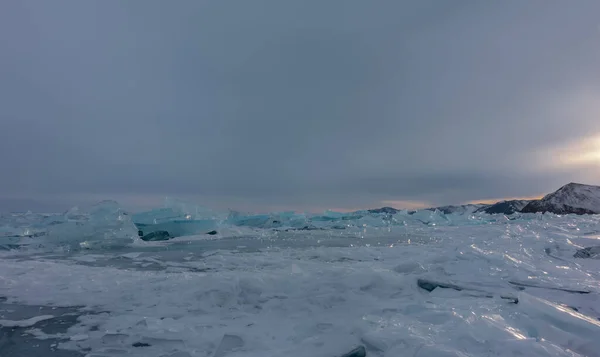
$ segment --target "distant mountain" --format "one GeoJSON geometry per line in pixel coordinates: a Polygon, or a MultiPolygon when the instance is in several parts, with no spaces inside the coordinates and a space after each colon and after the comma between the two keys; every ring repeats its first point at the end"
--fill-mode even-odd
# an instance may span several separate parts
{"type": "Polygon", "coordinates": [[[391,207],[384,207],[380,208],[374,209],[369,209],[368,212],[371,213],[378,214],[382,213],[389,214],[395,214],[399,212],[399,210],[391,207]]]}
{"type": "Polygon", "coordinates": [[[556,191],[543,197],[541,200],[532,201],[525,206],[520,212],[524,213],[551,212],[557,214],[600,214],[600,186],[587,185],[576,183],[569,183],[556,191]]]}
{"type": "Polygon", "coordinates": [[[517,212],[521,212],[522,209],[532,201],[530,200],[509,200],[507,201],[502,201],[491,205],[487,205],[476,210],[475,213],[481,213],[481,212],[489,214],[503,214],[508,215],[513,214],[517,212]]]}
{"type": "Polygon", "coordinates": [[[451,214],[456,213],[460,214],[473,213],[485,207],[490,206],[485,204],[466,204],[464,205],[451,205],[431,208],[427,208],[426,210],[433,211],[437,210],[445,214],[451,214]]]}
{"type": "MultiPolygon", "coordinates": [[[[512,200],[502,201],[492,204],[476,204],[454,205],[426,208],[425,210],[433,211],[437,210],[445,214],[467,214],[476,213],[499,214],[509,215],[520,212],[527,213],[548,212],[558,214],[600,214],[600,186],[587,185],[576,183],[569,183],[558,190],[545,196],[539,200],[512,200]]],[[[400,211],[391,207],[384,207],[382,208],[367,210],[371,213],[379,213],[394,214],[400,211]]],[[[410,211],[409,214],[413,214],[418,211],[410,211]]]]}

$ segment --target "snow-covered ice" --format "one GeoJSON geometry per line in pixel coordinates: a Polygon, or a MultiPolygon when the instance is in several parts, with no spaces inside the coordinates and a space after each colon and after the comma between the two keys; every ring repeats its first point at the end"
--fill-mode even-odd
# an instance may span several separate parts
{"type": "MultiPolygon", "coordinates": [[[[81,351],[86,356],[261,356],[292,356],[340,357],[364,346],[367,356],[600,356],[600,260],[575,258],[578,249],[599,245],[600,216],[517,215],[509,217],[501,216],[445,215],[439,212],[401,213],[393,215],[372,215],[343,220],[346,229],[333,228],[341,219],[333,218],[317,230],[290,230],[271,220],[268,227],[236,230],[235,226],[218,226],[219,235],[209,239],[203,236],[180,237],[168,242],[144,242],[134,238],[132,244],[80,250],[40,249],[29,242],[26,249],[0,251],[0,295],[12,304],[76,307],[95,313],[82,315],[60,341],[57,348],[81,351]]],[[[22,324],[35,329],[35,322],[8,321],[22,324]]]]}

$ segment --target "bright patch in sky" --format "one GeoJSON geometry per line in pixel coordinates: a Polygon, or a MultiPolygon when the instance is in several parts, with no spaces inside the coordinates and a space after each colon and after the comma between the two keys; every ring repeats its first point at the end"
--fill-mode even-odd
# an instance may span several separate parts
{"type": "Polygon", "coordinates": [[[540,155],[547,164],[545,165],[555,168],[561,168],[579,166],[600,165],[600,134],[598,135],[592,136],[572,141],[564,145],[542,152],[540,155]]]}

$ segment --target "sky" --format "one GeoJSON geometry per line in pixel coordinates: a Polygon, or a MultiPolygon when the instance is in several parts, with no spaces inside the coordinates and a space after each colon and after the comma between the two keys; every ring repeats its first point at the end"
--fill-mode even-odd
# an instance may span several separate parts
{"type": "Polygon", "coordinates": [[[232,1],[147,1],[3,0],[0,9],[0,211],[55,210],[111,198],[134,210],[160,205],[165,196],[178,197],[211,207],[263,211],[288,209],[317,211],[328,208],[344,210],[392,205],[401,209],[518,197],[537,197],[572,181],[600,185],[600,1],[514,0],[488,2],[473,0],[362,1],[284,1],[276,0],[232,1]]]}

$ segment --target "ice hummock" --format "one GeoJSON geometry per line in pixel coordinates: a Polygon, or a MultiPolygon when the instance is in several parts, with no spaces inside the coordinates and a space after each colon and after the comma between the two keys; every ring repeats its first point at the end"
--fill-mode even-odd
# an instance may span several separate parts
{"type": "MultiPolygon", "coordinates": [[[[320,214],[292,212],[275,212],[263,214],[246,213],[234,211],[216,213],[202,208],[202,215],[191,213],[195,210],[179,210],[171,207],[161,208],[133,215],[133,221],[138,228],[141,236],[157,232],[166,232],[171,237],[176,237],[198,235],[204,235],[210,232],[218,232],[224,229],[246,228],[256,230],[280,231],[343,230],[350,234],[355,234],[369,230],[374,230],[397,226],[415,226],[428,225],[433,226],[462,225],[466,224],[475,225],[498,221],[507,220],[506,216],[491,216],[482,212],[475,212],[480,205],[470,205],[464,209],[450,210],[427,209],[416,211],[403,211],[390,209],[344,212],[326,211],[320,214]]],[[[538,219],[536,215],[514,215],[513,219],[538,219]]]]}
{"type": "MultiPolygon", "coordinates": [[[[34,215],[25,220],[22,215],[12,222],[6,220],[4,227],[13,234],[0,239],[0,245],[6,249],[15,248],[53,249],[59,247],[67,248],[69,250],[119,248],[132,243],[136,237],[136,229],[129,214],[115,201],[103,201],[89,207],[82,208],[74,207],[61,214],[54,214],[34,215]]],[[[24,214],[28,216],[33,214],[24,214]]]]}
{"type": "Polygon", "coordinates": [[[75,207],[61,214],[38,215],[33,213],[5,215],[0,222],[0,248],[5,249],[21,248],[52,249],[56,247],[66,247],[70,249],[102,249],[123,247],[139,241],[180,241],[175,238],[200,236],[218,238],[248,235],[269,235],[294,232],[321,231],[339,237],[361,237],[392,229],[408,231],[412,228],[449,226],[486,225],[511,221],[520,222],[549,219],[547,215],[515,213],[511,215],[490,215],[476,210],[476,205],[446,213],[442,210],[430,209],[409,212],[389,209],[348,212],[326,211],[320,214],[295,212],[276,212],[265,214],[257,214],[232,211],[219,212],[197,205],[178,200],[167,199],[164,207],[132,214],[121,208],[117,202],[107,201],[85,208],[75,207]]]}
{"type": "Polygon", "coordinates": [[[163,207],[143,212],[136,213],[132,217],[134,223],[139,231],[138,234],[143,240],[155,240],[150,238],[144,239],[149,235],[156,236],[156,232],[166,232],[168,237],[174,237],[201,234],[215,230],[224,219],[224,215],[213,211],[205,207],[177,199],[167,198],[163,207]]]}
{"type": "Polygon", "coordinates": [[[159,207],[148,211],[139,212],[132,215],[133,221],[137,224],[157,224],[175,221],[191,221],[198,220],[207,221],[211,220],[218,221],[224,219],[225,215],[223,213],[215,211],[203,206],[183,200],[167,197],[165,199],[163,207],[159,207]]]}

